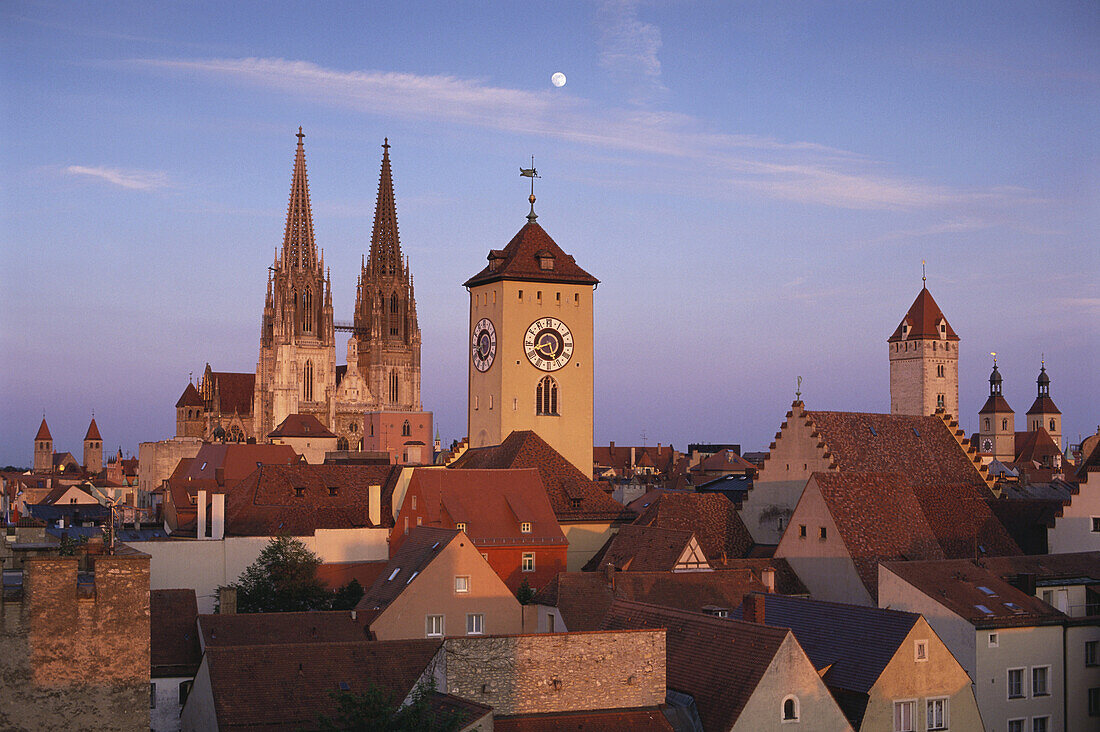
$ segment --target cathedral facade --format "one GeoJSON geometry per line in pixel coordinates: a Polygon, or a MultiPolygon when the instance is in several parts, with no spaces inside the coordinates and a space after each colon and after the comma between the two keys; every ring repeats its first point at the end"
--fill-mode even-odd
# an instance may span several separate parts
{"type": "Polygon", "coordinates": [[[431,441],[433,415],[423,411],[420,396],[420,337],[411,271],[402,254],[398,232],[388,139],[383,146],[383,157],[369,255],[361,263],[352,322],[335,322],[330,274],[314,235],[303,135],[299,128],[283,243],[268,271],[266,296],[261,321],[259,353],[255,373],[214,372],[208,364],[197,388],[190,382],[177,403],[177,437],[198,437],[208,440],[268,442],[268,435],[292,414],[311,415],[339,437],[338,449],[385,451],[396,461],[424,461],[431,441]],[[336,330],[349,331],[346,365],[336,363],[336,330]]]}

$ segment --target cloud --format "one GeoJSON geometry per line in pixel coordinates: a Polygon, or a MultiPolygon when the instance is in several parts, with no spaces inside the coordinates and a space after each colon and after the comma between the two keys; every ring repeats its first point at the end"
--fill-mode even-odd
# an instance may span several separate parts
{"type": "Polygon", "coordinates": [[[772,198],[851,209],[911,209],[966,205],[989,207],[1015,205],[1026,199],[1026,191],[1011,189],[962,190],[885,173],[882,165],[859,154],[806,141],[786,141],[764,136],[714,132],[705,121],[680,113],[632,108],[602,107],[558,90],[531,91],[495,86],[477,79],[380,71],[346,71],[322,67],[313,63],[275,58],[245,58],[241,59],[133,59],[125,64],[162,72],[206,75],[293,96],[318,104],[348,108],[364,114],[433,121],[440,124],[459,124],[511,134],[551,137],[594,148],[658,158],[686,180],[704,182],[708,190],[740,194],[747,190],[772,198]]]}
{"type": "Polygon", "coordinates": [[[658,54],[662,44],[660,29],[652,24],[641,22],[637,17],[637,0],[603,0],[597,12],[597,24],[601,30],[599,62],[617,81],[630,89],[633,103],[640,104],[664,94],[667,90],[661,81],[661,65],[658,54]]]}
{"type": "Polygon", "coordinates": [[[133,190],[151,190],[168,187],[169,183],[167,175],[161,172],[150,171],[124,170],[112,168],[71,165],[64,169],[67,174],[94,177],[120,187],[133,190]]]}

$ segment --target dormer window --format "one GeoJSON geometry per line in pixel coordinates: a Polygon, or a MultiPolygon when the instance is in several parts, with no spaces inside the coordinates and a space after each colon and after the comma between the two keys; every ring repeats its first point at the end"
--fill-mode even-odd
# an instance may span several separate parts
{"type": "Polygon", "coordinates": [[[295,487],[295,496],[298,497],[303,497],[304,495],[304,487],[295,487]]]}
{"type": "Polygon", "coordinates": [[[456,529],[465,533],[467,526],[465,522],[457,522],[456,525],[456,529]]]}
{"type": "Polygon", "coordinates": [[[554,255],[547,250],[541,250],[535,254],[541,270],[550,271],[554,269],[554,255]]]}
{"type": "Polygon", "coordinates": [[[339,491],[338,487],[331,486],[328,488],[328,492],[329,496],[338,496],[339,491]]]}
{"type": "Polygon", "coordinates": [[[908,325],[903,323],[901,327],[901,334],[903,339],[907,337],[909,329],[908,325]]]}
{"type": "Polygon", "coordinates": [[[520,529],[521,533],[531,533],[532,529],[532,524],[529,522],[522,522],[520,525],[520,529]]]}

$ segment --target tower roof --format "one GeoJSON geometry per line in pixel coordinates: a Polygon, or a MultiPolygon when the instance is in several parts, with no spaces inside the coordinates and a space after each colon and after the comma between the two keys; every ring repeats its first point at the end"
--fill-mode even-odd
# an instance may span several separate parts
{"type": "Polygon", "coordinates": [[[317,261],[303,142],[304,137],[301,126],[297,135],[298,139],[282,254],[282,262],[284,266],[301,268],[306,267],[315,268],[317,261]]]}
{"type": "Polygon", "coordinates": [[[368,268],[376,275],[388,274],[395,275],[403,274],[403,262],[399,238],[389,150],[388,138],[385,138],[372,235],[368,268]]]}
{"type": "Polygon", "coordinates": [[[955,333],[929,291],[924,287],[918,295],[911,307],[893,334],[887,341],[892,342],[902,340],[902,334],[903,326],[908,325],[909,330],[905,338],[931,338],[958,341],[959,337],[955,333]],[[942,319],[946,328],[945,335],[941,334],[939,330],[939,324],[942,319]]]}
{"type": "Polygon", "coordinates": [[[1013,410],[1001,394],[994,394],[989,396],[986,402],[979,412],[980,414],[1011,413],[1013,410]]]}
{"type": "Polygon", "coordinates": [[[537,222],[529,221],[519,231],[503,250],[491,250],[488,257],[490,263],[483,270],[465,282],[464,286],[469,287],[506,279],[510,280],[595,285],[600,281],[578,266],[572,256],[565,253],[537,222]]]}
{"type": "Polygon", "coordinates": [[[102,440],[102,439],[95,420],[93,416],[90,423],[86,434],[84,438],[85,441],[90,440],[102,440]]]}
{"type": "Polygon", "coordinates": [[[53,440],[52,436],[46,422],[45,418],[43,418],[39,429],[34,439],[37,440],[53,440]]]}
{"type": "Polygon", "coordinates": [[[1027,415],[1042,414],[1062,414],[1056,406],[1052,399],[1049,396],[1044,394],[1037,397],[1027,413],[1027,415]]]}
{"type": "Polygon", "coordinates": [[[198,391],[190,381],[176,404],[176,408],[187,407],[202,407],[204,403],[198,391]]]}

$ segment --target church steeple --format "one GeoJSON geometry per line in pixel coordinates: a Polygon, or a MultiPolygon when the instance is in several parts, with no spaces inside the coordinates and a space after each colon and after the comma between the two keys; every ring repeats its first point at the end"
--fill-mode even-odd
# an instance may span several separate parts
{"type": "Polygon", "coordinates": [[[384,138],[383,153],[368,266],[371,274],[375,277],[390,277],[403,276],[405,271],[400,245],[390,160],[388,138],[384,138]]]}
{"type": "Polygon", "coordinates": [[[313,269],[317,264],[317,257],[315,245],[304,150],[304,134],[299,126],[298,138],[281,260],[284,267],[300,269],[304,268],[313,269]]]}

